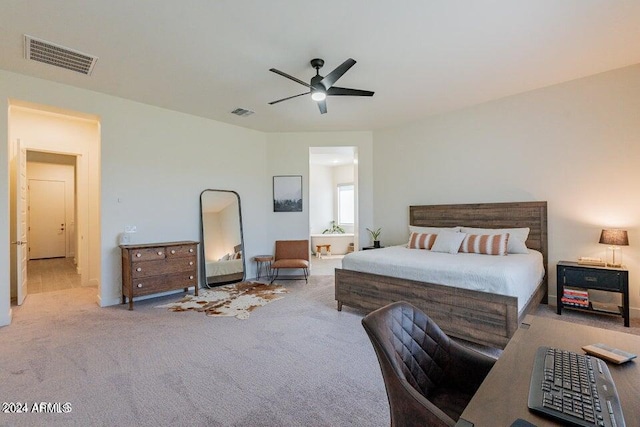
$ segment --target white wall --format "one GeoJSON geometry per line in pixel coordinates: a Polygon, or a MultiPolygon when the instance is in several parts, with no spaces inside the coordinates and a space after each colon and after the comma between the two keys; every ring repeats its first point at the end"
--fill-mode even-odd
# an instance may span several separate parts
{"type": "Polygon", "coordinates": [[[333,210],[333,203],[334,201],[333,190],[332,167],[324,165],[310,164],[309,183],[309,208],[310,234],[319,234],[329,227],[330,223],[334,219],[333,210]]]}
{"type": "Polygon", "coordinates": [[[373,132],[376,177],[374,193],[376,226],[383,227],[382,239],[386,244],[407,242],[408,206],[418,204],[463,203],[542,200],[548,201],[549,262],[550,294],[555,295],[555,264],[560,260],[576,260],[578,256],[605,256],[605,246],[597,244],[601,228],[616,227],[629,230],[630,246],[623,248],[624,263],[630,268],[631,306],[639,316],[640,302],[640,196],[638,186],[640,174],[640,64],[487,103],[459,111],[428,118],[414,124],[373,132]]]}
{"type": "MultiPolygon", "coordinates": [[[[101,201],[101,242],[97,257],[102,264],[100,305],[119,303],[121,285],[120,258],[117,237],[126,225],[137,225],[137,233],[133,235],[133,242],[156,242],[182,240],[199,240],[199,193],[206,188],[237,190],[241,197],[247,257],[252,256],[266,248],[267,219],[265,203],[270,200],[271,185],[266,164],[266,135],[262,133],[68,86],[7,72],[0,70],[0,97],[7,112],[9,98],[95,115],[100,118],[101,160],[101,191],[96,195],[101,201]]],[[[0,240],[7,243],[0,246],[0,325],[9,323],[10,315],[9,290],[8,149],[0,150],[0,175],[5,177],[0,183],[0,211],[5,212],[0,218],[0,240]]],[[[0,114],[0,141],[8,148],[8,119],[6,114],[0,114]]],[[[308,156],[304,155],[298,161],[308,164],[308,156]]]]}
{"type": "Polygon", "coordinates": [[[272,253],[275,240],[290,239],[306,239],[309,235],[309,147],[336,146],[357,146],[358,168],[358,190],[359,228],[356,232],[361,246],[368,245],[365,227],[371,227],[373,222],[373,202],[372,133],[367,131],[359,132],[274,133],[267,135],[267,151],[269,184],[273,175],[303,175],[303,212],[273,212],[272,201],[272,188],[265,194],[263,200],[263,209],[267,209],[269,228],[265,245],[262,249],[267,253],[272,253]]]}

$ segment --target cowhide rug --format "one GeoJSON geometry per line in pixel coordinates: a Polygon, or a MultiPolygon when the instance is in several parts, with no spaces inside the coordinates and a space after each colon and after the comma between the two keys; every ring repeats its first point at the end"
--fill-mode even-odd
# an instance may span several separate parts
{"type": "Polygon", "coordinates": [[[199,296],[188,295],[176,302],[157,306],[157,308],[168,308],[171,312],[192,311],[203,312],[208,316],[234,316],[239,319],[247,319],[252,311],[273,301],[284,298],[283,294],[288,293],[287,289],[280,285],[272,285],[256,282],[240,282],[240,283],[222,286],[211,289],[199,289],[199,296]]]}

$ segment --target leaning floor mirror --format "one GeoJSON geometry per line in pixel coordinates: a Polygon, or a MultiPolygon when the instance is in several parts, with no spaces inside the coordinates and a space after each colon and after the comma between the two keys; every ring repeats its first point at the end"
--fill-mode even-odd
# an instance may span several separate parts
{"type": "Polygon", "coordinates": [[[206,189],[200,194],[201,222],[201,275],[204,279],[204,284],[210,288],[216,286],[243,281],[245,276],[245,261],[240,197],[235,191],[206,189]]]}

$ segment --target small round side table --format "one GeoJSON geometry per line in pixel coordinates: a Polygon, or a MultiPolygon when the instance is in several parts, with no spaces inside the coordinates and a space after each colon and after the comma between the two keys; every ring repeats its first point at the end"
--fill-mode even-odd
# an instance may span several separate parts
{"type": "Polygon", "coordinates": [[[257,277],[255,278],[260,279],[262,270],[265,269],[265,276],[270,279],[271,273],[271,263],[273,260],[273,256],[269,255],[258,255],[253,257],[256,263],[257,271],[256,270],[257,277]]]}

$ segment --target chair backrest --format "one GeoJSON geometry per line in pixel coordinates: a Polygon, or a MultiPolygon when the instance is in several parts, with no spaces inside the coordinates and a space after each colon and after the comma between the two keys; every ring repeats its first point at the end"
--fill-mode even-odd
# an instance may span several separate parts
{"type": "Polygon", "coordinates": [[[276,261],[280,259],[300,259],[309,261],[309,240],[279,240],[275,242],[275,253],[274,260],[276,261]]]}
{"type": "Polygon", "coordinates": [[[431,391],[438,387],[446,374],[445,370],[448,363],[451,340],[426,314],[404,301],[390,304],[367,315],[362,321],[364,327],[371,340],[380,364],[390,405],[392,425],[398,426],[415,425],[454,425],[455,421],[427,399],[431,391]]]}

